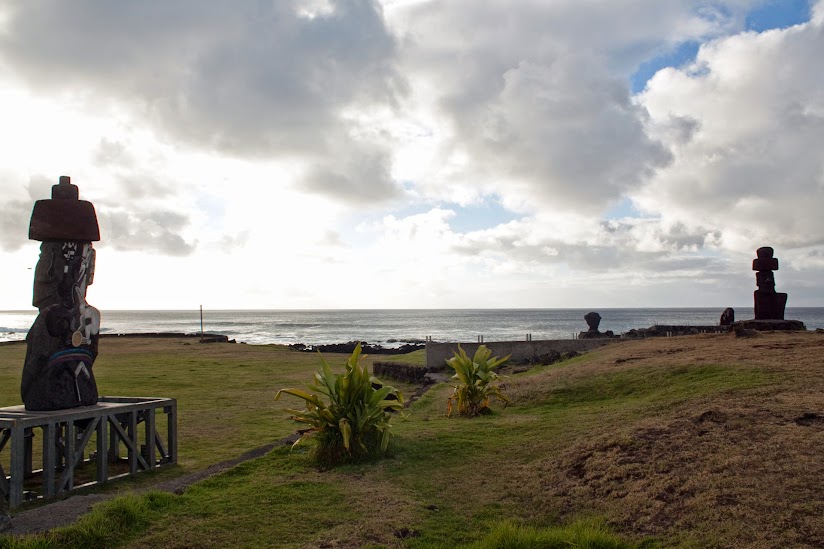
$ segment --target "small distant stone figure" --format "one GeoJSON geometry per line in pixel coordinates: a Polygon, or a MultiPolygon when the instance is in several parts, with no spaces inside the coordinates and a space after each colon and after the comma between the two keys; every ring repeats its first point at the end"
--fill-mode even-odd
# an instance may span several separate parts
{"type": "Polygon", "coordinates": [[[588,331],[578,333],[578,339],[590,339],[614,337],[612,330],[602,334],[599,330],[599,326],[601,319],[600,313],[595,312],[590,312],[583,316],[589,327],[588,331]]]}
{"type": "Polygon", "coordinates": [[[590,332],[598,332],[599,325],[601,320],[600,314],[596,312],[590,312],[583,316],[588,325],[590,332]]]}
{"type": "Polygon", "coordinates": [[[21,396],[26,409],[33,411],[57,410],[97,404],[98,392],[92,368],[97,355],[100,324],[100,312],[86,302],[86,289],[93,282],[95,265],[95,251],[92,246],[92,241],[99,241],[99,230],[95,210],[90,202],[79,200],[79,192],[68,176],[61,176],[58,185],[53,185],[51,199],[36,201],[33,211],[29,231],[29,239],[41,241],[40,257],[35,269],[33,297],[33,305],[39,309],[39,313],[27,336],[27,350],[21,384],[21,396]]]}
{"type": "Polygon", "coordinates": [[[735,320],[735,316],[734,309],[727,307],[722,313],[720,319],[720,326],[731,326],[735,320]]]}
{"type": "Polygon", "coordinates": [[[753,260],[752,270],[756,271],[756,280],[758,289],[754,293],[755,320],[784,320],[784,316],[787,299],[787,293],[776,293],[775,288],[775,280],[773,271],[779,270],[778,259],[773,257],[774,251],[772,247],[762,247],[756,250],[757,258],[753,260]]]}

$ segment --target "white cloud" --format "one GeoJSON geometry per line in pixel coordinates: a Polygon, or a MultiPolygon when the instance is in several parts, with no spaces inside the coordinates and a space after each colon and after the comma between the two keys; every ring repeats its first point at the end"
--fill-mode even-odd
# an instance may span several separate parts
{"type": "Polygon", "coordinates": [[[824,245],[824,219],[819,212],[824,200],[824,158],[820,153],[824,132],[824,72],[813,69],[820,64],[820,52],[824,50],[824,27],[820,21],[789,28],[761,33],[746,33],[716,40],[702,46],[695,64],[683,69],[667,69],[656,74],[639,100],[653,118],[651,126],[662,130],[656,135],[676,152],[673,163],[658,172],[634,198],[646,210],[660,214],[671,223],[679,222],[690,228],[705,227],[720,232],[720,244],[729,249],[753,249],[763,243],[785,248],[824,245]],[[674,138],[668,127],[673,119],[687,120],[694,129],[684,138],[674,138]]]}
{"type": "Polygon", "coordinates": [[[420,184],[427,194],[451,201],[496,193],[510,209],[531,213],[570,208],[597,214],[670,161],[669,150],[647,133],[647,114],[643,105],[631,101],[627,78],[640,63],[687,40],[711,38],[741,26],[746,8],[755,2],[735,1],[717,3],[641,1],[615,3],[570,1],[544,2],[526,0],[513,2],[429,2],[397,7],[390,4],[389,21],[403,38],[401,54],[415,97],[444,116],[436,137],[442,152],[430,156],[438,162],[420,184]]]}

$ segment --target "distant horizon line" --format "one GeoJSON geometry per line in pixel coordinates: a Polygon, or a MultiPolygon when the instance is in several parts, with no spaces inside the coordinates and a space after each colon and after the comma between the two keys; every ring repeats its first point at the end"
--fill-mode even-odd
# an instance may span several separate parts
{"type": "MultiPolygon", "coordinates": [[[[727,307],[715,306],[645,306],[623,307],[619,306],[603,307],[467,307],[435,307],[405,308],[401,307],[369,308],[208,308],[204,307],[202,311],[243,312],[312,312],[335,311],[497,311],[588,310],[594,311],[603,310],[640,310],[644,309],[659,310],[697,310],[718,309],[722,311],[728,307],[735,309],[743,309],[754,308],[754,305],[736,305],[727,307]]],[[[200,312],[200,307],[189,309],[139,308],[126,308],[98,309],[104,312],[200,312]]],[[[1,313],[16,313],[37,312],[37,308],[29,309],[0,309],[1,313]]],[[[824,305],[788,306],[787,309],[807,309],[824,308],[824,305]]]]}

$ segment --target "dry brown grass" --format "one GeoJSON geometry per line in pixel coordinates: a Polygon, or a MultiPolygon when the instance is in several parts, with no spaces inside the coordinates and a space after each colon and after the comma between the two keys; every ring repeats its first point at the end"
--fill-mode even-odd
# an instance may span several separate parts
{"type": "Polygon", "coordinates": [[[556,384],[603,373],[642,367],[647,371],[717,364],[744,370],[759,370],[776,382],[753,388],[690,398],[669,409],[656,409],[652,415],[621,424],[605,417],[605,424],[558,453],[521,465],[515,476],[526,483],[520,487],[520,502],[543,512],[550,507],[563,516],[592,512],[603,514],[622,531],[668,538],[676,543],[682,533],[703,546],[740,547],[824,547],[824,335],[813,333],[764,333],[749,340],[728,335],[687,336],[616,344],[600,352],[598,359],[574,368],[547,372],[547,387],[532,384],[519,392],[541,392],[556,384]]]}

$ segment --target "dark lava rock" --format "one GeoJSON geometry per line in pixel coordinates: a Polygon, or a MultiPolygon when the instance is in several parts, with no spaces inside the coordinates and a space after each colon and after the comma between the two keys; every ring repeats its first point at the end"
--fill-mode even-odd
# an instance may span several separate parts
{"type": "Polygon", "coordinates": [[[802,426],[809,426],[817,424],[824,424],[824,417],[816,413],[810,412],[806,412],[799,417],[795,419],[795,424],[802,426]]]}
{"type": "Polygon", "coordinates": [[[739,325],[734,328],[734,333],[736,337],[740,337],[749,338],[758,336],[758,331],[753,329],[746,328],[739,325]]]}
{"type": "Polygon", "coordinates": [[[411,538],[420,537],[420,533],[418,531],[409,529],[409,528],[404,527],[394,532],[394,536],[401,539],[406,539],[411,538]]]}
{"type": "Polygon", "coordinates": [[[408,343],[396,348],[386,348],[380,345],[373,345],[363,341],[352,341],[345,343],[326,344],[309,346],[300,343],[293,344],[289,346],[295,350],[311,352],[319,351],[323,353],[334,353],[351,354],[360,342],[363,354],[405,354],[425,348],[425,343],[408,343]]]}
{"type": "Polygon", "coordinates": [[[695,422],[700,424],[701,423],[709,422],[714,423],[725,423],[727,420],[727,416],[725,413],[715,410],[708,410],[699,415],[695,422]]]}
{"type": "Polygon", "coordinates": [[[656,325],[648,328],[632,329],[622,335],[623,338],[634,338],[657,337],[692,335],[704,333],[725,333],[729,331],[729,327],[712,325],[700,326],[674,325],[656,325]]]}
{"type": "Polygon", "coordinates": [[[432,372],[440,371],[440,368],[431,368],[396,362],[382,361],[376,361],[373,366],[373,372],[376,377],[383,378],[389,378],[410,383],[427,383],[426,374],[432,372]]]}

